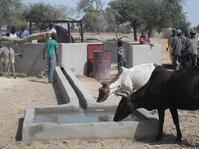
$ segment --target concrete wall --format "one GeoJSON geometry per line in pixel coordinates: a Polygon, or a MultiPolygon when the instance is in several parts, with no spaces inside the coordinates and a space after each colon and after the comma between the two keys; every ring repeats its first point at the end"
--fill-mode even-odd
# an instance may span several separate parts
{"type": "MultiPolygon", "coordinates": [[[[26,44],[14,44],[16,45],[10,44],[1,44],[1,46],[8,46],[12,47],[15,51],[15,53],[22,53],[23,56],[22,57],[16,56],[15,66],[17,74],[18,73],[20,73],[28,75],[28,76],[39,75],[40,73],[45,67],[47,63],[47,57],[46,60],[43,60],[43,51],[45,44],[43,43],[28,43],[26,44]]],[[[61,47],[59,44],[58,51],[58,56],[61,61],[61,47]]]]}
{"type": "Polygon", "coordinates": [[[86,74],[87,72],[87,46],[90,44],[103,44],[100,42],[96,43],[96,42],[94,43],[68,43],[64,44],[64,43],[61,44],[62,54],[62,65],[69,68],[75,75],[79,75],[86,74]]]}
{"type": "MultiPolygon", "coordinates": [[[[8,45],[15,49],[16,53],[19,52],[23,54],[23,58],[17,57],[16,58],[16,65],[15,63],[17,73],[21,73],[29,75],[38,75],[43,70],[47,63],[47,59],[45,62],[42,57],[43,53],[44,43],[27,43],[29,44],[12,45],[8,45]]],[[[64,66],[69,68],[75,75],[81,75],[86,74],[87,70],[87,48],[88,44],[97,44],[95,43],[61,43],[63,44],[59,44],[58,53],[59,60],[61,61],[64,66]]],[[[126,50],[127,48],[127,66],[130,67],[144,63],[155,62],[153,63],[161,64],[162,53],[161,55],[161,53],[163,48],[160,43],[155,43],[153,48],[152,49],[147,45],[132,45],[124,42],[124,46],[126,50]]],[[[112,51],[112,63],[117,64],[117,47],[115,42],[104,42],[104,50],[107,51],[112,51]]]]}
{"type": "MultiPolygon", "coordinates": [[[[104,46],[104,50],[107,51],[112,51],[112,63],[117,64],[118,59],[117,56],[117,48],[118,50],[116,42],[112,42],[110,41],[108,42],[103,42],[104,46]]],[[[126,50],[127,60],[127,62],[132,60],[128,59],[131,57],[127,56],[130,54],[128,53],[132,51],[132,47],[131,44],[130,44],[126,42],[125,41],[123,46],[126,50]]]]}
{"type": "MultiPolygon", "coordinates": [[[[127,67],[132,67],[141,64],[146,63],[150,63],[152,62],[157,64],[161,64],[162,56],[162,50],[164,50],[163,46],[159,43],[155,43],[153,47],[152,48],[148,45],[132,44],[131,44],[124,42],[124,45],[123,45],[126,50],[127,60],[127,67]]],[[[107,50],[111,50],[112,52],[112,63],[117,64],[117,47],[116,42],[104,42],[104,49],[107,50]]]]}
{"type": "Polygon", "coordinates": [[[79,75],[77,74],[82,74],[86,73],[87,67],[87,45],[89,44],[85,43],[70,43],[66,44],[62,44],[61,46],[62,52],[62,65],[63,65],[69,68],[74,74],[79,75]]]}
{"type": "Polygon", "coordinates": [[[161,64],[162,63],[162,59],[163,55],[162,54],[162,50],[164,50],[162,45],[158,43],[156,43],[152,48],[148,45],[132,45],[132,50],[134,51],[129,51],[128,54],[128,58],[129,56],[128,61],[129,59],[128,64],[129,68],[130,67],[145,63],[152,63],[152,62],[157,64],[161,64]]]}

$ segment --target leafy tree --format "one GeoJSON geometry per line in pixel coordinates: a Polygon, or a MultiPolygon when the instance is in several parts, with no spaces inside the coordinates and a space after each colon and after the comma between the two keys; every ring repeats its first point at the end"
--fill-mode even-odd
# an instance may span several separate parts
{"type": "Polygon", "coordinates": [[[111,1],[109,4],[110,8],[118,12],[119,13],[114,13],[116,14],[115,19],[116,17],[116,22],[119,24],[128,24],[133,28],[134,32],[134,39],[137,40],[137,30],[139,25],[140,27],[141,19],[139,16],[139,5],[137,5],[139,1],[140,0],[114,0],[116,1],[111,1]]]}
{"type": "Polygon", "coordinates": [[[102,31],[105,25],[105,23],[104,14],[102,8],[103,8],[103,4],[102,4],[101,0],[79,0],[78,5],[77,7],[81,15],[82,13],[83,15],[84,28],[86,31],[97,32],[102,31]]]}
{"type": "Polygon", "coordinates": [[[182,8],[183,2],[183,0],[169,0],[165,1],[163,0],[159,0],[160,2],[160,9],[159,11],[161,15],[159,16],[160,20],[159,20],[161,23],[159,27],[160,29],[165,27],[169,27],[182,28],[180,29],[184,30],[188,28],[190,24],[187,20],[184,12],[183,11],[183,6],[182,8]]]}
{"type": "Polygon", "coordinates": [[[197,32],[199,32],[199,24],[196,28],[197,32]]]}
{"type": "Polygon", "coordinates": [[[117,33],[118,31],[118,24],[116,24],[116,16],[119,15],[117,11],[113,9],[109,8],[107,8],[105,14],[105,18],[108,25],[107,26],[107,30],[111,32],[113,31],[113,32],[117,33]]]}
{"type": "Polygon", "coordinates": [[[23,5],[22,0],[0,0],[0,26],[8,25],[12,26],[11,25],[19,26],[24,23],[24,20],[22,16],[21,16],[23,5]]]}
{"type": "MultiPolygon", "coordinates": [[[[54,6],[49,4],[45,4],[40,2],[39,3],[35,3],[28,6],[24,9],[23,14],[24,18],[28,21],[33,20],[49,20],[58,19],[56,20],[61,19],[65,19],[67,15],[66,12],[67,14],[67,7],[63,6],[54,6]]],[[[36,24],[38,25],[41,30],[45,24],[41,23],[36,24]]]]}
{"type": "Polygon", "coordinates": [[[186,18],[182,8],[183,0],[114,0],[116,1],[111,1],[109,5],[111,10],[112,9],[118,12],[115,15],[116,22],[120,24],[128,24],[133,28],[134,32],[134,39],[137,40],[137,35],[136,33],[138,29],[142,30],[146,30],[149,31],[149,35],[151,33],[153,29],[155,29],[159,31],[164,28],[167,27],[177,27],[183,29],[188,28],[189,24],[186,20],[186,18]]]}

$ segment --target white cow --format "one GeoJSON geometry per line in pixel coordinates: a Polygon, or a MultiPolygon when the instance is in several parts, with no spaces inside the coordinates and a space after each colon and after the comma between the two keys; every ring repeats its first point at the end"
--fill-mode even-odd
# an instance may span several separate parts
{"type": "Polygon", "coordinates": [[[113,95],[115,91],[120,90],[127,90],[131,93],[136,90],[143,86],[149,79],[153,70],[155,69],[156,64],[152,63],[145,63],[147,64],[143,64],[135,66],[129,69],[127,68],[122,67],[121,74],[120,72],[119,78],[117,74],[116,77],[112,80],[115,80],[114,83],[111,79],[111,81],[106,81],[102,82],[99,88],[99,92],[97,100],[97,102],[102,102],[104,101],[112,95],[113,95]]]}

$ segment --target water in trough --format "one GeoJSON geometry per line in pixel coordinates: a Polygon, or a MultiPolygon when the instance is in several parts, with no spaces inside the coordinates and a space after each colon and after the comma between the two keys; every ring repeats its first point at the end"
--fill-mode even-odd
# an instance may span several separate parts
{"type": "MultiPolygon", "coordinates": [[[[82,112],[66,112],[62,111],[52,112],[40,112],[36,111],[34,121],[36,123],[56,123],[60,124],[71,123],[84,123],[101,122],[108,122],[113,121],[114,113],[115,112],[107,111],[100,111],[82,112]]],[[[130,116],[123,120],[126,121],[130,121],[135,120],[133,121],[138,121],[139,119],[137,116],[133,115],[130,116]]]]}

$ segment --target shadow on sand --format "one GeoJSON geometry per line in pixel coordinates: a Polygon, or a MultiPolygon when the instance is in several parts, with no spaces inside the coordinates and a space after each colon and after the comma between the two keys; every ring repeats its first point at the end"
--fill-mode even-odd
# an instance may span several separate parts
{"type": "Polygon", "coordinates": [[[24,118],[20,118],[18,122],[18,127],[17,132],[15,138],[16,141],[22,141],[22,134],[23,124],[24,118]]]}

